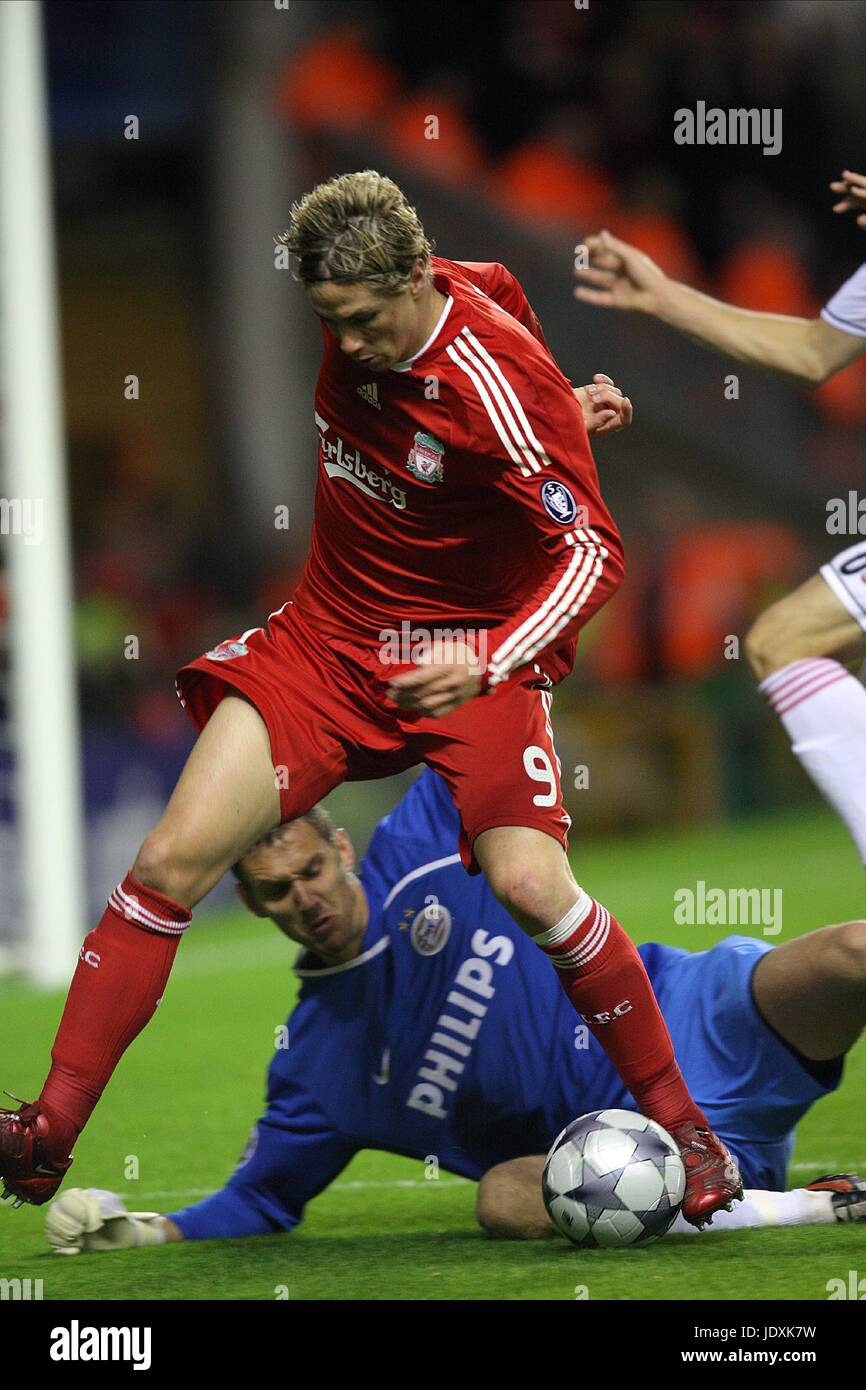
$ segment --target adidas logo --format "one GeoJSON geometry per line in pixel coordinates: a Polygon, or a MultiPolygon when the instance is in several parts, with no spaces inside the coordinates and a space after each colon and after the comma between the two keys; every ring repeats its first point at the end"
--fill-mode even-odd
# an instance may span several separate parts
{"type": "Polygon", "coordinates": [[[377,409],[381,411],[382,407],[378,397],[378,384],[374,382],[363,385],[357,388],[357,393],[369,404],[373,405],[377,409]]]}

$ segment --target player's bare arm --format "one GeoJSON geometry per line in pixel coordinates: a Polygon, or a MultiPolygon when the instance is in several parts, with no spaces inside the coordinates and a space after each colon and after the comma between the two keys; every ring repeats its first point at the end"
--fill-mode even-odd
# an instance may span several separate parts
{"type": "Polygon", "coordinates": [[[667,276],[644,252],[604,230],[585,239],[588,265],[575,267],[574,297],[582,302],[650,315],[707,346],[750,365],[788,375],[809,385],[817,386],[866,352],[866,340],[834,328],[819,316],[811,319],[747,310],[718,300],[667,276]]]}

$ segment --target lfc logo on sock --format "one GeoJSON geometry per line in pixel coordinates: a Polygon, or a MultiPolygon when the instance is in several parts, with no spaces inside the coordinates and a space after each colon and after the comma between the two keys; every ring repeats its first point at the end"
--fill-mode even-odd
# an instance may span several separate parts
{"type": "Polygon", "coordinates": [[[591,1015],[579,1015],[589,1024],[607,1024],[624,1015],[632,1011],[633,1006],[631,1002],[627,999],[618,1004],[610,1011],[605,1011],[591,1015]]]}

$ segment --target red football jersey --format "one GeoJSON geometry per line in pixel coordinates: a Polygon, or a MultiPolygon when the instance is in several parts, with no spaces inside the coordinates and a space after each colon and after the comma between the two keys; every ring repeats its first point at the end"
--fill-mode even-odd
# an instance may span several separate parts
{"type": "Polygon", "coordinates": [[[495,685],[529,662],[555,683],[573,666],[577,632],[620,584],[623,572],[620,536],[603,502],[581,410],[569,383],[550,354],[537,319],[517,281],[503,265],[454,262],[433,257],[434,284],[448,300],[435,332],[412,360],[380,374],[350,360],[328,329],[315,400],[319,463],[311,551],[294,601],[301,615],[324,631],[377,646],[394,630],[487,629],[485,687],[495,685]]]}

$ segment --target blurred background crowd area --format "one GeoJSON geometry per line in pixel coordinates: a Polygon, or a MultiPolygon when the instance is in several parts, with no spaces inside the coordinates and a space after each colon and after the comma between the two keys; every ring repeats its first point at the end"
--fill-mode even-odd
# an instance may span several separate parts
{"type": "Polygon", "coordinates": [[[502,260],[520,276],[562,367],[577,385],[606,370],[634,399],[635,425],[596,448],[603,489],[626,540],[628,583],[585,634],[576,672],[557,694],[557,729],[568,807],[583,829],[606,829],[731,812],[808,793],[728,636],[743,635],[753,617],[851,539],[827,536],[826,503],[861,482],[866,411],[866,361],[813,393],[764,377],[692,345],[660,325],[575,304],[570,294],[573,246],[602,225],[645,249],[668,273],[743,306],[811,316],[866,255],[864,233],[830,213],[829,179],[866,163],[866,5],[855,0],[595,0],[517,0],[501,3],[274,0],[48,0],[45,5],[76,590],[76,626],[89,780],[98,779],[99,749],[116,747],[115,775],[129,777],[131,747],[169,788],[192,737],[173,691],[174,668],[223,638],[257,624],[290,596],[307,551],[315,472],[313,396],[320,332],[297,284],[274,264],[273,237],[285,227],[291,202],[320,178],[372,164],[406,187],[439,251],[455,259],[502,260]],[[674,141],[674,111],[706,106],[781,109],[783,144],[777,156],[753,146],[683,146],[674,141]],[[591,804],[578,796],[579,771],[590,768],[591,804]],[[273,525],[276,508],[289,507],[289,529],[273,525]]]}

